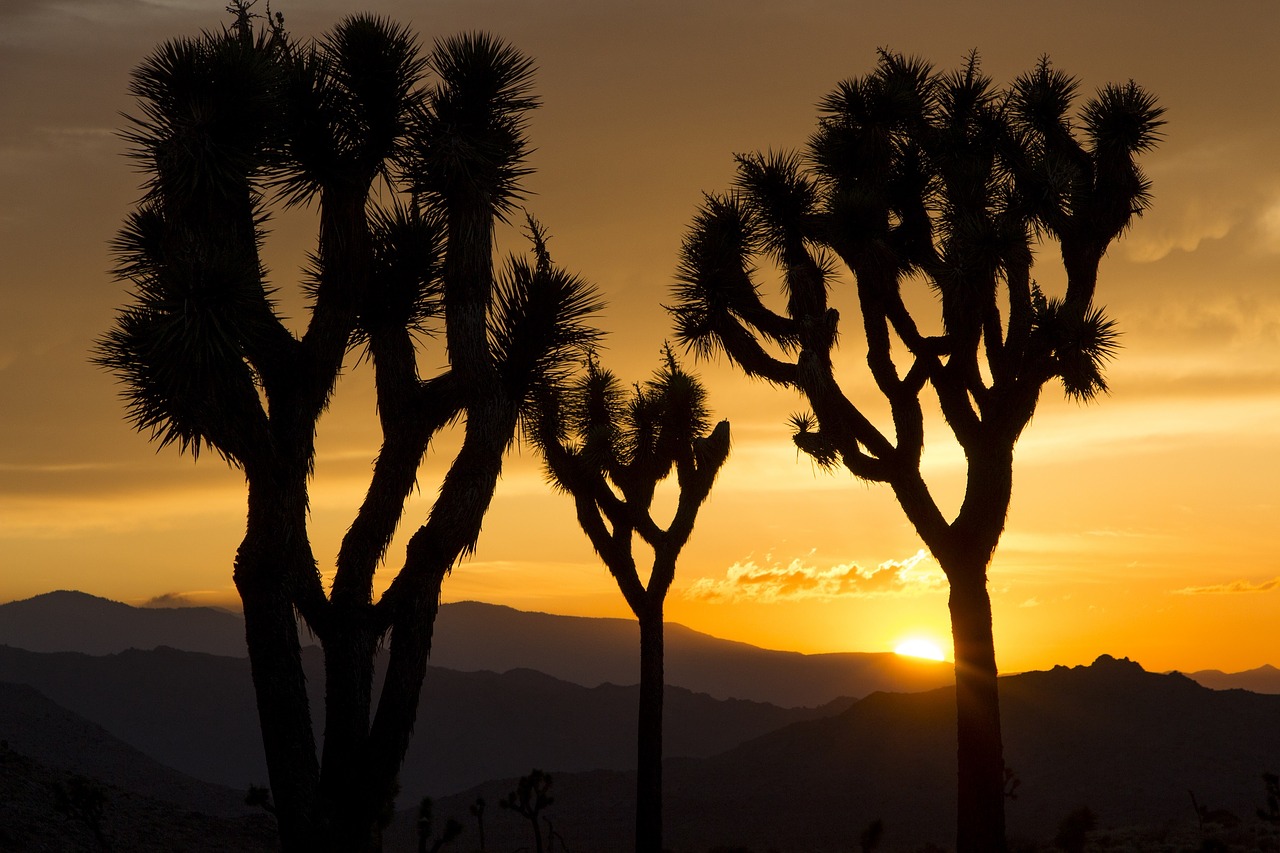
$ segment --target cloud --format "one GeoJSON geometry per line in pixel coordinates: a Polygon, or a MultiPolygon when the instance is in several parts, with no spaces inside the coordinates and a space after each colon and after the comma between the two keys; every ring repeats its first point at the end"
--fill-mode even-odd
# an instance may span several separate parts
{"type": "Polygon", "coordinates": [[[1271,252],[1280,252],[1280,197],[1273,199],[1271,204],[1262,211],[1258,217],[1258,226],[1262,236],[1263,248],[1271,252]]]}
{"type": "Polygon", "coordinates": [[[1256,583],[1241,579],[1222,584],[1198,587],[1188,587],[1174,591],[1175,594],[1185,595],[1206,594],[1226,594],[1266,592],[1280,587],[1280,576],[1269,580],[1256,583]]]}
{"type": "Polygon", "coordinates": [[[807,599],[830,600],[838,598],[895,595],[913,595],[945,589],[947,583],[940,567],[926,551],[922,550],[901,561],[886,561],[871,569],[852,564],[841,564],[824,569],[805,564],[799,557],[784,565],[767,556],[763,567],[750,559],[731,565],[723,579],[699,578],[684,592],[685,598],[716,602],[751,600],[767,603],[807,599]]]}
{"type": "Polygon", "coordinates": [[[172,608],[200,606],[186,594],[178,592],[169,592],[154,597],[144,602],[139,606],[146,608],[172,608]]]}
{"type": "Polygon", "coordinates": [[[1207,210],[1200,204],[1189,204],[1177,215],[1170,216],[1168,221],[1158,223],[1148,231],[1136,230],[1125,237],[1124,250],[1129,259],[1137,263],[1151,263],[1161,260],[1176,251],[1187,253],[1194,252],[1203,242],[1224,239],[1239,222],[1239,214],[1220,210],[1207,210]]]}

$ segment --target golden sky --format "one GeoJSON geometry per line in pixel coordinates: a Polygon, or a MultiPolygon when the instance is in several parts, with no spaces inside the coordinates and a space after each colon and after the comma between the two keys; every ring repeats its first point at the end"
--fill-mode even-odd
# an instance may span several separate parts
{"type": "MultiPolygon", "coordinates": [[[[976,47],[987,72],[1002,84],[1047,54],[1089,93],[1105,82],[1137,79],[1168,107],[1167,140],[1145,160],[1156,203],[1104,260],[1098,294],[1125,333],[1109,377],[1113,394],[1088,407],[1066,402],[1052,385],[1017,449],[1013,508],[990,574],[999,662],[1005,671],[1087,662],[1101,652],[1132,657],[1150,669],[1247,668],[1280,661],[1280,92],[1280,5],[1264,0],[1212,6],[1198,0],[862,4],[841,0],[622,3],[617,0],[280,0],[294,36],[314,36],[357,7],[413,24],[425,40],[476,28],[497,33],[536,59],[542,108],[534,116],[530,209],[550,228],[556,260],[598,284],[608,299],[606,364],[627,381],[646,378],[669,331],[664,311],[681,237],[703,193],[728,187],[734,152],[802,147],[814,126],[814,104],[841,79],[868,72],[881,45],[952,68],[976,47]]],[[[138,194],[139,179],[118,138],[130,70],[162,39],[222,25],[222,0],[5,0],[0,5],[0,602],[66,587],[137,603],[167,595],[202,603],[231,603],[230,563],[243,526],[244,486],[236,471],[155,450],[124,423],[112,379],[88,364],[88,351],[125,298],[106,245],[138,194]]],[[[800,399],[744,380],[724,365],[697,364],[717,415],[731,419],[735,446],[681,560],[667,618],[719,636],[799,651],[886,651],[911,634],[947,639],[946,584],[885,488],[818,471],[792,447],[785,421],[800,399]]],[[[445,582],[446,600],[477,599],[560,613],[628,616],[621,597],[576,525],[569,500],[552,494],[527,447],[512,456],[476,553],[445,582]]],[[[364,490],[377,441],[368,377],[357,367],[341,381],[333,410],[323,419],[313,503],[314,546],[324,569],[364,490]]],[[[278,217],[266,253],[277,285],[290,285],[313,231],[305,212],[278,217]]],[[[958,495],[961,457],[935,428],[925,464],[939,494],[958,495]]],[[[420,524],[446,457],[433,457],[405,527],[420,524]]],[[[848,329],[841,352],[850,388],[860,388],[858,335],[848,329]]],[[[1051,246],[1035,274],[1048,290],[1060,281],[1051,246]]],[[[506,250],[524,250],[514,233],[502,235],[506,250]]]]}

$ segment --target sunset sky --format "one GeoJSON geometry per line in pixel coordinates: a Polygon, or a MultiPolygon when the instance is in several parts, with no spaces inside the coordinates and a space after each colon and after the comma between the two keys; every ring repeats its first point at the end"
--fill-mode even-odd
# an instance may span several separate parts
{"type": "MultiPolygon", "coordinates": [[[[878,4],[831,0],[620,3],[616,0],[363,0],[282,0],[274,5],[296,38],[317,35],[351,10],[374,11],[413,25],[425,42],[465,30],[490,30],[536,59],[542,108],[533,116],[529,210],[548,226],[556,261],[598,284],[607,299],[605,364],[629,382],[647,377],[671,328],[664,310],[682,236],[704,192],[728,188],[735,152],[802,147],[815,124],[815,103],[841,79],[868,72],[882,46],[953,68],[975,47],[988,74],[1004,84],[1046,54],[1089,94],[1106,82],[1136,79],[1168,108],[1166,141],[1142,162],[1154,185],[1154,206],[1104,259],[1098,293],[1124,334],[1106,397],[1087,406],[1066,402],[1053,384],[1017,448],[1013,508],[990,574],[999,665],[1006,671],[1088,662],[1101,653],[1132,657],[1151,670],[1280,666],[1280,71],[1280,4],[1254,2],[910,2],[878,4]]],[[[113,379],[88,363],[89,351],[126,297],[106,245],[138,196],[140,179],[119,138],[130,70],[163,39],[222,25],[224,0],[5,0],[0,5],[0,602],[67,587],[134,603],[161,600],[232,606],[231,561],[244,525],[243,478],[210,456],[198,462],[155,448],[126,424],[113,379]]],[[[805,407],[799,397],[744,380],[725,364],[688,362],[706,381],[715,413],[732,421],[734,448],[680,562],[667,619],[719,636],[796,651],[886,651],[913,635],[949,645],[945,582],[886,488],[819,471],[791,445],[786,415],[805,407]]],[[[629,616],[621,596],[576,525],[569,500],[551,493],[530,448],[514,450],[476,553],[444,583],[445,600],[474,599],[563,614],[629,616]]],[[[320,428],[320,454],[313,491],[313,543],[324,572],[365,488],[378,441],[367,368],[354,362],[320,428]]],[[[275,283],[288,290],[311,244],[313,225],[306,211],[279,215],[264,253],[275,283]]],[[[962,486],[961,455],[935,422],[926,456],[927,476],[952,507],[962,486]]],[[[422,523],[450,445],[440,441],[402,528],[422,523]]],[[[857,329],[846,325],[840,354],[855,401],[866,399],[857,329]]],[[[1035,274],[1047,291],[1062,282],[1053,247],[1046,247],[1035,274]]],[[[524,251],[518,233],[502,232],[503,251],[524,251]]],[[[405,535],[389,559],[397,567],[405,535]]]]}

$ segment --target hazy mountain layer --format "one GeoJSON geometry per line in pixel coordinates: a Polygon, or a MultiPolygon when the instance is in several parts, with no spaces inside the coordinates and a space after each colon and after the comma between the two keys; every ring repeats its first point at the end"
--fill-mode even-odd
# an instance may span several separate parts
{"type": "MultiPolygon", "coordinates": [[[[534,765],[561,771],[634,767],[637,688],[608,685],[588,688],[528,670],[463,673],[432,666],[425,682],[419,719],[401,778],[406,803],[425,794],[446,794],[493,778],[522,773],[534,765]]],[[[243,790],[251,784],[267,784],[248,661],[163,648],[101,656],[72,653],[38,653],[0,646],[0,680],[31,685],[61,705],[94,722],[155,759],[196,777],[243,790]]],[[[672,687],[666,695],[664,753],[669,756],[709,756],[786,724],[843,710],[852,700],[818,709],[785,709],[763,703],[720,700],[672,687]]],[[[303,650],[318,732],[323,732],[322,665],[316,648],[303,650]]]]}
{"type": "Polygon", "coordinates": [[[1233,689],[1243,689],[1257,693],[1280,694],[1280,670],[1270,665],[1264,665],[1257,668],[1240,672],[1228,673],[1218,670],[1207,670],[1185,673],[1190,678],[1207,687],[1220,690],[1233,689]]]}
{"type": "MultiPolygon", "coordinates": [[[[785,707],[820,706],[840,696],[862,696],[877,690],[918,691],[951,683],[951,665],[888,654],[847,653],[815,655],[770,650],[716,638],[670,623],[666,636],[666,682],[721,699],[735,698],[766,702],[785,707]]],[[[462,671],[532,669],[588,687],[638,683],[638,628],[634,620],[573,617],[524,612],[497,605],[468,602],[443,605],[435,626],[432,664],[462,671]]],[[[76,651],[99,655],[162,646],[220,655],[245,656],[242,617],[212,608],[137,608],[80,593],[62,591],[0,606],[0,644],[36,651],[76,651]]]]}

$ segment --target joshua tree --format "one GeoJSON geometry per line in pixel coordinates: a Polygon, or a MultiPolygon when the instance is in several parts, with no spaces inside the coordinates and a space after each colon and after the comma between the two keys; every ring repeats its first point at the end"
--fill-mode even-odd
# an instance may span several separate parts
{"type": "Polygon", "coordinates": [[[1280,825],[1280,776],[1270,772],[1262,773],[1266,795],[1266,808],[1256,808],[1256,815],[1263,821],[1275,825],[1280,825]]]}
{"type": "Polygon", "coordinates": [[[164,43],[134,71],[132,91],[141,106],[128,137],[148,180],[145,195],[116,238],[119,277],[132,285],[131,300],[98,345],[96,360],[119,378],[132,423],[158,443],[197,455],[209,449],[245,474],[248,494],[248,526],[234,561],[275,811],[284,851],[378,850],[381,821],[395,797],[396,778],[415,719],[443,578],[473,548],[523,408],[595,339],[583,320],[597,306],[590,287],[559,270],[513,258],[499,275],[493,264],[494,228],[518,200],[526,148],[525,115],[533,106],[530,59],[491,37],[478,34],[442,40],[424,57],[411,31],[367,14],[349,17],[316,43],[294,44],[278,18],[258,27],[247,2],[239,2],[231,29],[164,43]],[[308,540],[308,489],[315,458],[315,433],[346,358],[356,355],[373,369],[382,442],[366,497],[340,546],[332,587],[326,591],[308,540]],[[296,336],[281,320],[259,252],[272,204],[310,205],[320,221],[316,248],[300,286],[309,298],[304,332],[296,336]],[[375,603],[372,588],[433,435],[454,422],[462,425],[462,442],[424,524],[412,534],[398,575],[375,603]],[[323,753],[317,754],[300,655],[297,614],[323,644],[326,682],[323,753]],[[423,361],[449,365],[429,379],[419,375],[419,349],[439,333],[445,352],[423,361]],[[372,715],[374,657],[386,643],[386,677],[372,715]]]}
{"type": "Polygon", "coordinates": [[[479,848],[481,853],[485,853],[486,849],[484,827],[484,814],[486,803],[483,797],[478,797],[469,807],[469,813],[476,818],[479,842],[479,848]]]}
{"type": "Polygon", "coordinates": [[[1054,846],[1066,853],[1081,853],[1085,848],[1088,836],[1096,827],[1097,823],[1096,816],[1088,806],[1081,806],[1068,813],[1059,824],[1053,842],[1054,846]]]}
{"type": "Polygon", "coordinates": [[[64,782],[57,782],[54,787],[55,800],[57,807],[71,819],[77,820],[90,830],[99,850],[109,851],[112,846],[109,839],[104,831],[103,822],[108,801],[106,790],[98,781],[75,773],[64,782]]]}
{"type": "Polygon", "coordinates": [[[417,824],[417,853],[438,853],[444,847],[458,838],[463,833],[463,826],[453,818],[448,818],[440,836],[433,840],[435,821],[433,800],[429,797],[424,797],[419,804],[417,824]]]}
{"type": "Polygon", "coordinates": [[[710,433],[705,391],[697,379],[683,371],[669,348],[665,350],[665,365],[645,384],[626,393],[615,377],[590,357],[578,382],[564,395],[545,394],[535,436],[553,484],[573,496],[579,523],[618,584],[639,623],[641,671],[637,743],[636,850],[645,853],[660,853],[662,832],[661,795],[664,599],[674,579],[677,557],[692,532],[696,516],[729,452],[729,422],[721,421],[710,433]],[[674,472],[679,486],[678,504],[670,524],[664,529],[653,519],[652,506],[658,485],[674,472]],[[653,561],[647,584],[641,580],[634,551],[636,534],[653,550],[653,561]]]}
{"type": "Polygon", "coordinates": [[[1116,331],[1094,300],[1100,262],[1107,248],[1149,204],[1149,186],[1134,158],[1158,142],[1162,111],[1152,96],[1134,83],[1105,86],[1073,116],[1077,82],[1043,61],[1004,90],[993,86],[973,56],[958,72],[941,74],[919,61],[883,51],[874,72],[842,83],[821,102],[821,118],[806,152],[739,156],[736,191],[707,197],[686,238],[673,311],[679,340],[703,357],[722,351],[746,373],[803,393],[813,411],[793,416],[794,443],[824,467],[843,466],[863,480],[886,483],[949,579],[956,676],[959,779],[958,849],[963,853],[1004,850],[1003,761],[987,569],[1003,529],[1011,494],[1014,447],[1048,381],[1057,378],[1069,397],[1087,401],[1107,390],[1102,368],[1116,350],[1116,331]],[[867,404],[849,399],[838,382],[833,365],[840,315],[827,299],[842,284],[838,265],[847,267],[865,339],[870,378],[888,406],[892,430],[873,424],[867,404]],[[967,461],[966,489],[958,512],[948,519],[920,472],[925,430],[922,396],[929,387],[967,461]],[[1037,240],[1057,241],[1067,279],[1064,295],[1048,298],[1031,278],[1037,240]],[[786,308],[778,311],[760,299],[755,272],[763,262],[779,269],[786,308]],[[917,321],[930,294],[940,317],[928,326],[917,321]]]}
{"type": "Polygon", "coordinates": [[[527,775],[518,780],[516,789],[498,801],[500,808],[510,810],[523,817],[531,824],[537,853],[543,853],[543,840],[539,817],[543,810],[554,804],[554,798],[550,793],[553,781],[551,775],[535,768],[527,775]]]}

